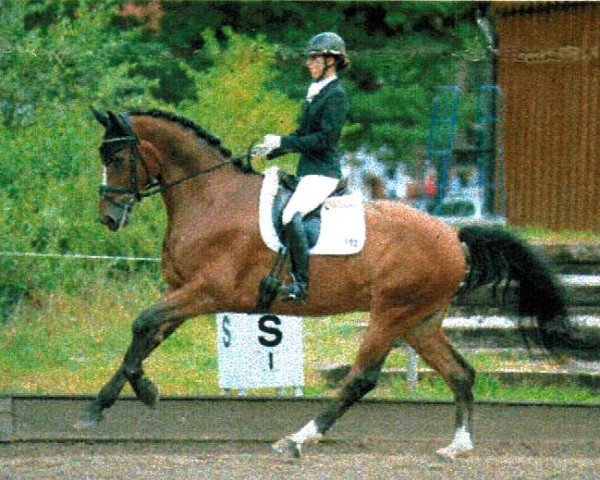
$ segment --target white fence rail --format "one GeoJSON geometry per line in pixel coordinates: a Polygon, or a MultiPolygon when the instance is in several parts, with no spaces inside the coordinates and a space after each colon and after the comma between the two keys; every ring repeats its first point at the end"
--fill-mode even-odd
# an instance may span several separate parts
{"type": "Polygon", "coordinates": [[[123,256],[118,256],[102,254],[91,254],[69,253],[59,254],[61,253],[49,253],[27,252],[4,251],[0,252],[0,256],[17,257],[42,258],[70,259],[87,260],[112,260],[116,261],[120,260],[127,261],[154,262],[160,263],[161,259],[157,257],[145,257],[123,256]]]}

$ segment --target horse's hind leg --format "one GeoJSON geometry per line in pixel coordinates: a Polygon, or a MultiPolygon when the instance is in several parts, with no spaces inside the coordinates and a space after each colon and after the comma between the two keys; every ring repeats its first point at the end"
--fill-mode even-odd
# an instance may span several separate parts
{"type": "Polygon", "coordinates": [[[454,393],[456,408],[455,436],[450,445],[437,451],[438,455],[445,459],[453,459],[468,454],[473,448],[472,436],[473,388],[475,377],[475,371],[449,343],[441,329],[441,323],[445,315],[441,314],[427,318],[408,333],[405,337],[406,341],[413,347],[426,363],[440,374],[454,393]]]}
{"type": "Polygon", "coordinates": [[[300,457],[302,444],[319,441],[323,436],[344,413],[350,407],[357,402],[375,387],[383,364],[395,340],[389,333],[385,333],[372,322],[368,328],[358,353],[357,360],[346,378],[336,399],[322,412],[297,432],[280,440],[273,445],[273,449],[279,453],[291,455],[295,457],[300,457]]]}
{"type": "Polygon", "coordinates": [[[133,338],[121,365],[109,381],[103,386],[98,395],[90,404],[82,417],[76,425],[79,428],[95,425],[102,417],[102,412],[114,404],[126,382],[129,381],[137,397],[148,406],[154,407],[158,404],[159,394],[158,389],[150,379],[143,374],[142,363],[158,345],[174,332],[185,320],[191,316],[165,302],[161,302],[143,311],[136,319],[133,324],[133,338]]]}

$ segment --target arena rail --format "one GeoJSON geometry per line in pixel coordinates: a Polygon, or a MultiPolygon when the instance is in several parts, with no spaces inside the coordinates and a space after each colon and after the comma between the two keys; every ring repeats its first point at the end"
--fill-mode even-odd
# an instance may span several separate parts
{"type": "MultiPolygon", "coordinates": [[[[150,410],[133,397],[121,397],[106,417],[97,427],[81,430],[73,428],[83,408],[92,397],[85,395],[7,395],[0,395],[0,443],[82,442],[270,442],[277,439],[284,433],[292,431],[324,407],[329,398],[233,397],[164,397],[158,409],[150,410]]],[[[327,442],[364,440],[369,441],[377,440],[398,442],[441,441],[452,429],[454,404],[450,402],[396,401],[365,399],[355,406],[328,435],[327,442]]],[[[534,415],[548,432],[547,438],[554,440],[583,441],[600,437],[600,404],[573,404],[477,402],[478,431],[494,431],[498,442],[519,437],[522,442],[540,439],[536,429],[525,428],[520,421],[526,415],[534,415]]]]}

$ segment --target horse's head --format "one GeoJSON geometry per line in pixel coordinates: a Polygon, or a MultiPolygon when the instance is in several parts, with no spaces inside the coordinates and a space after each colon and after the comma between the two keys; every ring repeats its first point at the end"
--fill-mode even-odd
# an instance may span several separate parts
{"type": "Polygon", "coordinates": [[[114,232],[126,224],[132,207],[143,198],[154,192],[152,189],[158,184],[143,153],[139,139],[127,115],[122,113],[115,114],[109,110],[106,114],[92,107],[92,111],[98,122],[102,124],[106,130],[100,148],[101,159],[104,167],[102,184],[100,188],[99,218],[101,222],[114,232]]]}

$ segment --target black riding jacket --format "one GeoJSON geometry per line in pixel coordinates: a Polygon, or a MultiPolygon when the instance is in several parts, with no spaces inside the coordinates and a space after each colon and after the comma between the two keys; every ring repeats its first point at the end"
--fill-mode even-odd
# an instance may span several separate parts
{"type": "Polygon", "coordinates": [[[329,83],[313,98],[312,102],[305,102],[298,129],[294,133],[281,137],[281,146],[268,155],[268,158],[275,158],[284,154],[292,152],[301,153],[296,176],[321,175],[341,179],[341,154],[338,147],[341,131],[348,112],[348,101],[347,96],[340,82],[336,79],[329,83]]]}

